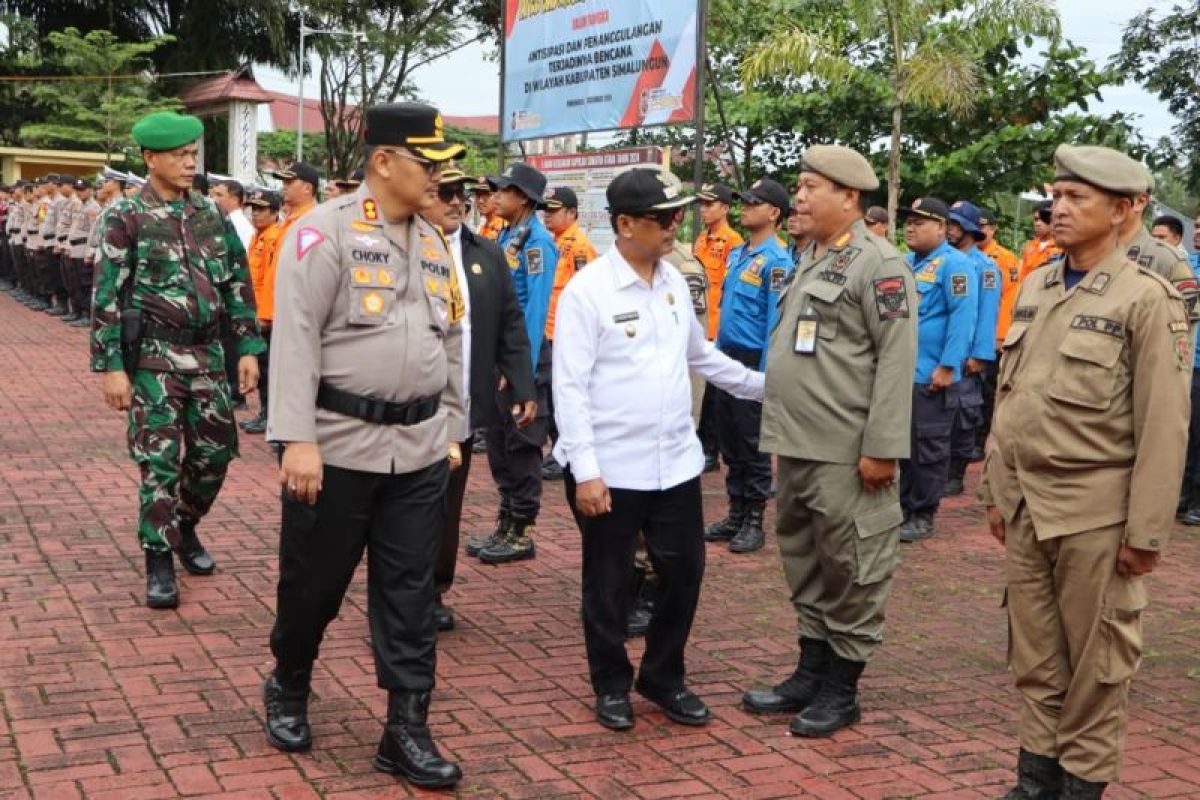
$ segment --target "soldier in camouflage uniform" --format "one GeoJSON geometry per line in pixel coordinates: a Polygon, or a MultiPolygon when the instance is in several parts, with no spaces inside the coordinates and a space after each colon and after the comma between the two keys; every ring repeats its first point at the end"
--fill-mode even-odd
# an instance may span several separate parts
{"type": "Polygon", "coordinates": [[[104,373],[104,392],[110,408],[129,411],[128,439],[131,455],[141,470],[139,540],[146,554],[147,606],[168,609],[179,605],[171,549],[191,574],[210,574],[215,566],[194,530],[220,490],[237,445],[230,390],[225,375],[220,326],[225,319],[239,348],[238,377],[242,392],[252,391],[257,382],[257,354],[265,348],[257,327],[245,253],[233,227],[208,199],[190,190],[202,125],[196,118],[164,111],[146,116],[134,126],[133,137],[141,147],[149,169],[148,181],[137,195],[117,202],[104,216],[93,301],[92,370],[104,373]],[[128,319],[138,311],[142,313],[140,343],[129,365],[121,341],[139,321],[128,319]]]}

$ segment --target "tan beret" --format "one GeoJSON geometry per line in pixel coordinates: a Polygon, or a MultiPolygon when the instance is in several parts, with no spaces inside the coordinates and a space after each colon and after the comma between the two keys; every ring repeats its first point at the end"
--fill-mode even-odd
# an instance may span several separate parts
{"type": "Polygon", "coordinates": [[[1142,164],[1123,153],[1104,146],[1075,146],[1063,144],[1055,150],[1055,180],[1078,180],[1115,194],[1130,196],[1149,191],[1151,183],[1148,170],[1142,164]]]}
{"type": "Polygon", "coordinates": [[[802,157],[801,170],[815,172],[838,184],[863,191],[874,191],[880,187],[878,177],[865,157],[853,149],[837,145],[815,145],[808,148],[802,157]]]}

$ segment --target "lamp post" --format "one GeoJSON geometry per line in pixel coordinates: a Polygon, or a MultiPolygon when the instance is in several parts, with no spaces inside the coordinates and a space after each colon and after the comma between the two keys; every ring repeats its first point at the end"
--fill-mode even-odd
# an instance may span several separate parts
{"type": "Polygon", "coordinates": [[[364,47],[363,58],[363,71],[362,90],[364,96],[359,103],[365,102],[366,82],[365,47],[366,37],[365,32],[330,29],[318,29],[310,28],[302,23],[300,27],[298,75],[298,93],[296,161],[303,161],[304,107],[304,77],[306,37],[310,35],[353,36],[364,47]]]}

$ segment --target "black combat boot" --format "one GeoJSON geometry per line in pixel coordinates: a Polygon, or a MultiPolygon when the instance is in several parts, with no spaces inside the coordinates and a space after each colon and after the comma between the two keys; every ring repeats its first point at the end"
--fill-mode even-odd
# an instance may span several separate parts
{"type": "Polygon", "coordinates": [[[1062,800],[1100,800],[1108,784],[1104,782],[1091,782],[1078,777],[1069,772],[1064,770],[1063,775],[1062,792],[1057,796],[1062,800]]]}
{"type": "Polygon", "coordinates": [[[965,473],[967,465],[967,461],[959,458],[953,458],[951,461],[948,478],[943,491],[943,496],[957,496],[963,494],[965,487],[965,473]]]}
{"type": "Polygon", "coordinates": [[[511,517],[510,527],[505,537],[481,550],[478,557],[482,563],[494,565],[535,558],[536,552],[533,535],[536,531],[535,519],[515,516],[511,517]]]}
{"type": "Polygon", "coordinates": [[[146,603],[148,607],[166,609],[179,607],[179,599],[173,559],[170,551],[161,551],[145,550],[146,583],[146,603]]]}
{"type": "Polygon", "coordinates": [[[298,752],[310,750],[312,744],[307,705],[310,689],[311,671],[294,671],[287,674],[281,679],[278,668],[266,678],[263,688],[263,699],[266,717],[265,730],[269,744],[283,752],[298,752]]]}
{"type": "Polygon", "coordinates": [[[743,695],[742,706],[746,711],[756,714],[797,713],[804,710],[818,694],[829,666],[832,651],[827,641],[801,636],[799,664],[793,674],[783,682],[770,689],[751,689],[743,695]]]}
{"type": "Polygon", "coordinates": [[[747,553],[756,551],[762,548],[765,542],[765,533],[763,529],[763,521],[765,509],[765,502],[761,501],[747,502],[742,526],[730,542],[729,551],[736,553],[747,553]]]}
{"type": "Polygon", "coordinates": [[[211,575],[215,568],[215,563],[200,541],[196,532],[197,521],[180,520],[179,526],[181,539],[176,551],[181,564],[190,575],[211,575]]]}
{"type": "Polygon", "coordinates": [[[704,537],[705,541],[730,541],[741,531],[746,514],[746,502],[741,498],[731,498],[729,500],[729,509],[727,517],[711,525],[705,530],[704,537]]]}
{"type": "Polygon", "coordinates": [[[1063,770],[1055,758],[1034,754],[1022,748],[1019,753],[1018,766],[1018,784],[1004,796],[1004,800],[1055,800],[1059,798],[1063,780],[1063,770]]]}
{"type": "Polygon", "coordinates": [[[502,505],[497,517],[496,527],[487,537],[470,537],[465,547],[466,555],[478,557],[483,550],[504,540],[507,536],[512,524],[511,513],[502,505]]]}
{"type": "Polygon", "coordinates": [[[934,518],[935,512],[931,511],[912,512],[909,518],[901,526],[899,530],[899,541],[903,543],[913,543],[934,537],[934,518]]]}
{"type": "Polygon", "coordinates": [[[458,766],[442,758],[432,740],[427,721],[430,692],[389,692],[387,723],[374,762],[375,769],[394,775],[402,775],[413,785],[428,788],[450,788],[461,780],[462,773],[458,766]]]}
{"type": "Polygon", "coordinates": [[[794,735],[815,738],[826,737],[843,728],[860,721],[861,713],[857,700],[857,683],[865,666],[864,662],[851,661],[832,654],[829,668],[821,687],[813,701],[802,711],[793,718],[788,731],[794,735]]]}

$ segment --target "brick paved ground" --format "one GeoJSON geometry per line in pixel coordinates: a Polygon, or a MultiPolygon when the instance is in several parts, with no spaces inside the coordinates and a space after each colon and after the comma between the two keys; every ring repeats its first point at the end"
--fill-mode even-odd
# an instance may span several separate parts
{"type": "MultiPolygon", "coordinates": [[[[215,509],[202,528],[220,565],[215,577],[182,577],[184,603],[176,614],[143,608],[141,561],[134,534],[135,476],[123,447],[123,419],[105,409],[86,366],[86,335],[0,297],[0,797],[156,798],[218,795],[249,798],[402,797],[413,793],[404,785],[369,768],[385,700],[374,684],[360,579],[330,632],[315,676],[315,750],[308,755],[280,755],[263,742],[258,692],[269,661],[267,634],[272,618],[278,509],[270,456],[260,438],[249,438],[215,509]]],[[[442,637],[432,724],[442,748],[466,767],[463,797],[713,797],[766,798],[999,797],[1014,767],[1014,695],[1003,667],[1006,626],[999,606],[1001,555],[981,531],[978,506],[967,498],[948,502],[939,539],[906,549],[890,608],[887,644],[864,678],[864,722],[828,741],[789,739],[782,719],[765,721],[739,712],[736,700],[747,685],[791,671],[795,630],[773,544],[759,554],[737,557],[713,547],[690,654],[691,685],[713,705],[716,721],[704,730],[682,729],[637,700],[638,726],[627,735],[608,733],[593,722],[579,627],[579,545],[557,485],[550,485],[536,560],[507,568],[485,568],[466,558],[451,598],[460,628],[442,637]]],[[[1146,663],[1135,683],[1124,782],[1109,797],[1200,797],[1200,611],[1197,606],[1200,539],[1181,529],[1164,568],[1153,577],[1146,663]]],[[[491,483],[482,467],[474,472],[466,525],[481,530],[490,520],[491,483]]],[[[709,518],[724,511],[720,479],[705,476],[709,518]]]]}

